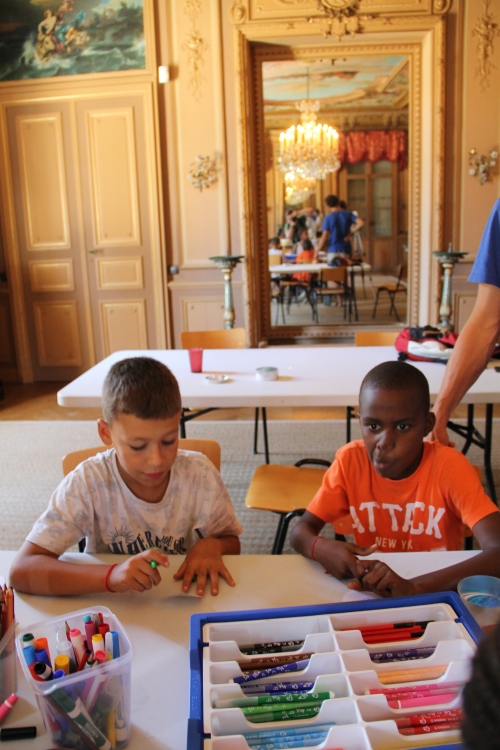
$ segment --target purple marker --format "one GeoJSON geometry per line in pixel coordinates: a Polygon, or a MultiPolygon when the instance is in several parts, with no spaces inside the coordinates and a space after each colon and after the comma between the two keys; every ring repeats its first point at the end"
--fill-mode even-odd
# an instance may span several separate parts
{"type": "Polygon", "coordinates": [[[435,647],[426,647],[422,648],[418,648],[386,652],[373,653],[370,655],[371,660],[377,663],[383,663],[399,661],[413,660],[426,658],[432,655],[435,651],[435,647]]]}
{"type": "Polygon", "coordinates": [[[246,673],[240,677],[233,678],[230,682],[238,684],[255,681],[268,677],[281,674],[286,673],[304,670],[309,664],[310,659],[307,659],[289,664],[279,665],[279,666],[263,670],[246,673]]]}
{"type": "Polygon", "coordinates": [[[314,682],[283,682],[279,683],[261,683],[245,684],[241,685],[241,689],[245,695],[263,694],[272,693],[297,693],[308,692],[314,688],[314,682]]]}

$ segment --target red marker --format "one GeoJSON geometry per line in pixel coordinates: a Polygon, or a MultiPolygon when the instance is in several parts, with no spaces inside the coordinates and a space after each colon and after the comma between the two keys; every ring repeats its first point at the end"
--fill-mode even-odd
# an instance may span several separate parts
{"type": "Polygon", "coordinates": [[[17,694],[11,694],[0,706],[0,723],[2,722],[18,700],[17,694]]]}
{"type": "Polygon", "coordinates": [[[419,698],[423,698],[431,696],[448,695],[452,693],[458,695],[461,689],[451,689],[445,686],[443,689],[426,691],[402,691],[385,696],[388,702],[391,701],[396,701],[409,700],[419,698]]]}
{"type": "Polygon", "coordinates": [[[358,630],[364,633],[369,633],[373,632],[376,633],[382,631],[388,631],[418,627],[425,628],[431,621],[422,621],[418,622],[410,621],[412,622],[392,623],[388,623],[376,625],[363,626],[359,627],[343,629],[339,632],[345,632],[354,630],[358,630]]]}
{"type": "Polygon", "coordinates": [[[400,728],[406,728],[414,726],[421,726],[448,723],[460,722],[463,714],[461,709],[450,709],[452,710],[441,711],[433,713],[418,714],[408,717],[396,719],[396,725],[400,728]]]}
{"type": "Polygon", "coordinates": [[[399,728],[399,732],[405,736],[408,736],[420,734],[425,734],[437,732],[452,731],[458,730],[460,727],[460,721],[442,724],[409,727],[403,728],[399,728]]]}
{"type": "Polygon", "coordinates": [[[92,653],[89,649],[85,649],[83,653],[79,662],[77,669],[77,671],[81,671],[85,666],[89,658],[92,654],[92,653]]]}
{"type": "Polygon", "coordinates": [[[416,707],[448,703],[456,699],[458,695],[455,693],[448,693],[450,694],[430,695],[420,698],[412,698],[404,700],[388,700],[388,706],[393,709],[404,709],[416,707]]]}

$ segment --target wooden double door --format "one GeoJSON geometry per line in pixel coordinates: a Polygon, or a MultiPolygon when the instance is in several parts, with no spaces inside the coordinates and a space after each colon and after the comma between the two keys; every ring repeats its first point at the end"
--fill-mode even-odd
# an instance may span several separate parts
{"type": "Polygon", "coordinates": [[[19,359],[24,380],[70,380],[115,350],[159,348],[165,345],[163,276],[152,84],[139,83],[129,87],[115,87],[77,95],[63,92],[61,96],[3,103],[2,120],[7,161],[6,194],[1,202],[5,219],[10,282],[13,293],[19,359]]]}

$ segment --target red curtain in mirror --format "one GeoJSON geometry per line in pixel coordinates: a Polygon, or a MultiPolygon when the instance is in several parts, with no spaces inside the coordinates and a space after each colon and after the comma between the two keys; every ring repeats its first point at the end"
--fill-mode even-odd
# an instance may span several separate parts
{"type": "Polygon", "coordinates": [[[340,133],[339,142],[339,157],[342,163],[356,164],[363,161],[375,162],[385,160],[398,163],[401,170],[407,166],[407,133],[403,130],[390,130],[388,131],[353,131],[345,133],[340,133]]]}

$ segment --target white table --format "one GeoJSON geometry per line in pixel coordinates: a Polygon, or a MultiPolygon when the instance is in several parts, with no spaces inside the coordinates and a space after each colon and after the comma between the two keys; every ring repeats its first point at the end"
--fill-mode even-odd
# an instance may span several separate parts
{"type": "MultiPolygon", "coordinates": [[[[116,362],[127,357],[150,356],[166,364],[178,379],[184,408],[209,408],[250,407],[263,409],[264,433],[266,462],[269,463],[265,407],[309,406],[314,407],[339,406],[351,407],[357,403],[361,382],[369,370],[382,362],[396,359],[395,347],[351,347],[345,346],[317,347],[273,347],[257,349],[205,350],[203,356],[203,373],[190,373],[188,351],[178,350],[144,350],[116,352],[100,362],[58,392],[58,405],[70,407],[100,407],[102,384],[109,369],[116,362]],[[257,381],[255,375],[256,367],[275,366],[279,371],[279,379],[275,381],[257,381]],[[229,374],[229,382],[216,385],[206,382],[207,373],[229,374]]],[[[474,431],[473,410],[469,410],[468,435],[484,448],[484,466],[492,499],[497,502],[491,466],[491,452],[493,404],[500,403],[500,375],[493,368],[484,371],[462,399],[464,405],[486,404],[486,425],[484,439],[474,431]]],[[[432,403],[437,399],[445,370],[443,364],[420,362],[413,362],[428,379],[432,403]]],[[[350,441],[350,419],[348,419],[346,442],[350,441]]]]}
{"type": "MultiPolygon", "coordinates": [[[[16,619],[22,628],[37,622],[84,608],[96,610],[100,604],[106,606],[118,617],[131,640],[134,652],[132,664],[132,732],[129,750],[185,750],[189,704],[189,617],[196,613],[307,605],[341,601],[347,591],[345,584],[325,574],[319,564],[296,555],[286,556],[236,556],[225,559],[237,585],[233,590],[223,582],[218,597],[206,596],[202,598],[182,595],[180,582],[174,582],[170,576],[183,562],[183,557],[171,557],[171,573],[162,571],[162,583],[152,591],[144,594],[132,593],[121,595],[105,594],[55,598],[16,594],[16,619]]],[[[477,553],[457,552],[415,553],[378,554],[376,558],[388,561],[399,574],[409,578],[417,570],[422,574],[459,562],[477,553]]],[[[29,741],[29,749],[44,750],[51,747],[33,694],[19,667],[18,695],[20,699],[1,727],[37,725],[38,739],[29,741]]],[[[67,554],[63,558],[76,562],[116,562],[116,555],[95,556],[67,554]]],[[[14,552],[1,551],[0,556],[0,573],[7,579],[14,552]]]]}

